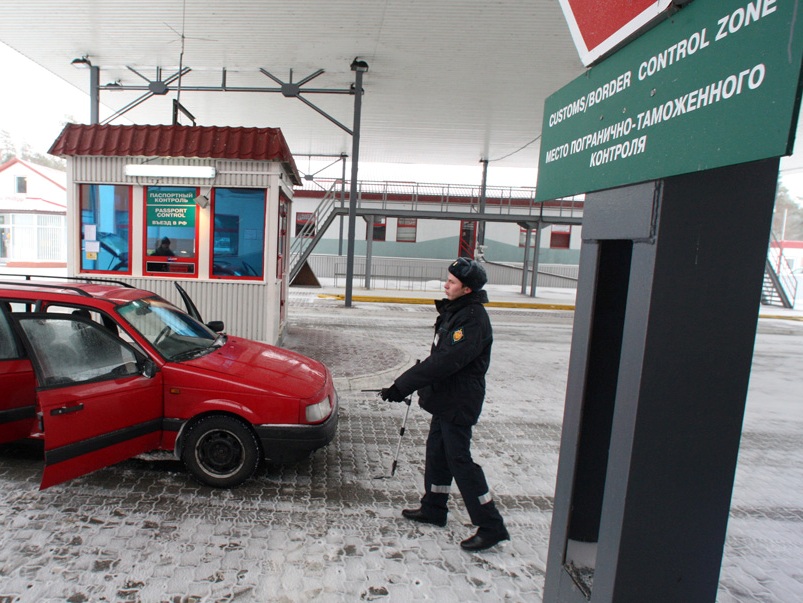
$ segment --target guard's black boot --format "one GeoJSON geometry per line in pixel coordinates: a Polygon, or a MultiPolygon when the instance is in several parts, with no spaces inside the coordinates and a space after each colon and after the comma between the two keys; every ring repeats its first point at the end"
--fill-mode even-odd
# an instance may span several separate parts
{"type": "Polygon", "coordinates": [[[406,509],[402,510],[402,516],[410,520],[421,523],[430,524],[442,527],[447,524],[446,516],[441,517],[437,517],[430,515],[420,507],[416,509],[406,509]]]}
{"type": "Polygon", "coordinates": [[[494,546],[500,542],[509,540],[510,536],[505,527],[503,525],[501,530],[491,530],[480,528],[475,535],[465,540],[460,543],[461,548],[468,551],[479,551],[487,549],[494,546]]]}

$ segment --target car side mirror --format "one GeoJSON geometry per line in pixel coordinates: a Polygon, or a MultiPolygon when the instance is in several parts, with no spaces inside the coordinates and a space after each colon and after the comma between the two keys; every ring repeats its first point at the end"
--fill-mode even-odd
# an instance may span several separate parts
{"type": "Polygon", "coordinates": [[[141,364],[141,374],[145,377],[149,379],[153,378],[156,374],[158,370],[156,363],[149,359],[144,359],[141,364]]]}
{"type": "Polygon", "coordinates": [[[211,321],[205,325],[216,333],[220,333],[225,330],[224,321],[211,321]]]}

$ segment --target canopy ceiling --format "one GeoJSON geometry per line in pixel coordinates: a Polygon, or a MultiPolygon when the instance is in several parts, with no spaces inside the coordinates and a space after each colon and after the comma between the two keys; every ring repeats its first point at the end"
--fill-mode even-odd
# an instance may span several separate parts
{"type": "MultiPolygon", "coordinates": [[[[327,0],[214,2],[207,0],[37,0],[4,0],[0,6],[0,40],[81,90],[89,91],[89,72],[71,67],[72,59],[85,56],[99,69],[99,85],[115,83],[145,88],[138,91],[100,90],[101,120],[149,92],[152,96],[111,124],[170,124],[174,98],[203,126],[280,127],[294,156],[352,154],[352,136],[329,118],[350,129],[354,120],[354,96],[348,92],[356,77],[350,66],[355,56],[368,63],[362,105],[360,162],[476,165],[485,158],[502,167],[536,167],[544,98],[584,72],[557,0],[327,0]],[[244,91],[240,89],[280,89],[280,83],[297,83],[323,69],[323,73],[300,85],[301,96],[315,107],[277,92],[244,91]],[[159,85],[148,82],[168,82],[166,95],[152,94],[159,85]],[[224,86],[238,91],[197,91],[198,87],[220,88],[224,86]],[[180,66],[190,71],[178,78],[180,66]]],[[[184,114],[178,123],[191,124],[184,114]]]]}

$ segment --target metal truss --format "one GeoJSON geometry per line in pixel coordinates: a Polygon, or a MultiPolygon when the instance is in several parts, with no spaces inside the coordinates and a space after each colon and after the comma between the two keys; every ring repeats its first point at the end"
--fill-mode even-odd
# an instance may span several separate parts
{"type": "MultiPolygon", "coordinates": [[[[191,67],[184,67],[162,80],[162,68],[156,67],[156,80],[150,79],[129,65],[127,69],[147,83],[138,85],[124,84],[117,82],[101,85],[97,81],[97,74],[92,78],[90,94],[94,105],[99,104],[99,91],[140,91],[145,93],[126,105],[101,122],[105,126],[153,96],[163,96],[171,92],[240,92],[263,93],[280,93],[287,98],[296,98],[353,137],[354,131],[330,115],[301,94],[355,94],[355,85],[345,89],[312,88],[303,86],[324,73],[321,68],[297,82],[293,82],[293,69],[290,70],[289,81],[285,82],[262,67],[258,71],[276,83],[280,87],[256,87],[230,86],[227,81],[228,72],[224,67],[221,73],[221,83],[217,86],[186,86],[181,83],[181,78],[191,72],[191,67]]],[[[194,117],[176,100],[174,104],[174,125],[179,110],[194,121],[194,117]]],[[[92,123],[99,123],[96,116],[92,123]]]]}

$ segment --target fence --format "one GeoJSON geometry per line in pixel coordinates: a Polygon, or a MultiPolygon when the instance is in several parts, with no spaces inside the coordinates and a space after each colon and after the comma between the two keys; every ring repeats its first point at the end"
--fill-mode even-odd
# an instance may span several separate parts
{"type": "MultiPolygon", "coordinates": [[[[447,267],[449,260],[441,259],[402,258],[388,257],[373,257],[371,263],[371,287],[381,289],[422,290],[440,290],[446,277],[447,267]]],[[[345,256],[314,254],[308,258],[309,266],[318,278],[333,279],[336,287],[345,287],[346,279],[347,260],[345,256]]],[[[537,287],[551,287],[576,289],[578,269],[578,265],[550,264],[539,264],[537,287]]],[[[520,285],[522,278],[522,265],[491,263],[484,263],[489,284],[498,285],[520,285]]],[[[361,280],[365,279],[365,257],[354,257],[354,277],[361,280]]],[[[531,269],[527,281],[528,285],[531,278],[531,269]]]]}
{"type": "Polygon", "coordinates": [[[56,214],[3,214],[0,220],[0,260],[7,262],[66,262],[66,221],[64,215],[56,214]]]}

